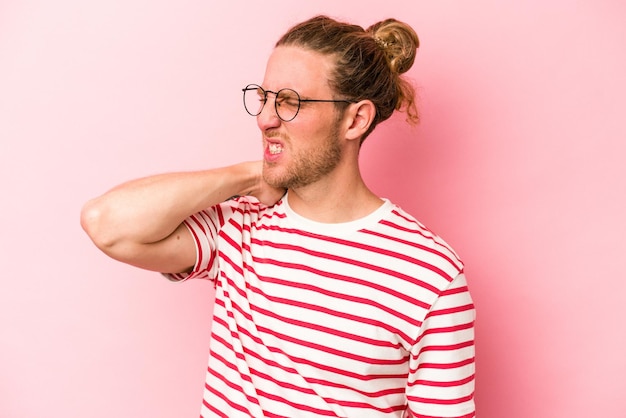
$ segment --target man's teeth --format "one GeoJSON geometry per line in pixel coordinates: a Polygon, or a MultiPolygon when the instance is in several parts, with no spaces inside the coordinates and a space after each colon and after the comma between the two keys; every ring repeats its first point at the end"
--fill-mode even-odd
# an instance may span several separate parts
{"type": "Polygon", "coordinates": [[[270,154],[277,154],[281,152],[282,150],[282,146],[279,144],[271,143],[273,144],[269,144],[269,150],[270,154]]]}

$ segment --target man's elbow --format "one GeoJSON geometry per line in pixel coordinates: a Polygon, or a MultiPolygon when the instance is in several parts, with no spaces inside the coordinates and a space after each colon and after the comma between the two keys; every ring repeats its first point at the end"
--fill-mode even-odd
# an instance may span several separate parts
{"type": "Polygon", "coordinates": [[[108,254],[115,245],[117,240],[113,233],[114,228],[107,224],[106,218],[107,220],[106,210],[98,199],[92,199],[83,206],[80,216],[80,225],[97,247],[108,254]]]}

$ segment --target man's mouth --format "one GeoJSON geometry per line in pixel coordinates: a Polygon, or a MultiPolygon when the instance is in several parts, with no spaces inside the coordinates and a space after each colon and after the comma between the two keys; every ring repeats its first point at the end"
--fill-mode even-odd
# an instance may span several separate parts
{"type": "Polygon", "coordinates": [[[277,143],[270,143],[268,146],[269,153],[273,155],[281,153],[283,149],[282,145],[277,143]]]}

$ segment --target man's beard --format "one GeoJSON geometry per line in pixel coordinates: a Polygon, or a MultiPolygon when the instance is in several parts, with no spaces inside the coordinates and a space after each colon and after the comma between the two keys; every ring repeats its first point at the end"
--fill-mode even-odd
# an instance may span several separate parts
{"type": "Polygon", "coordinates": [[[342,152],[338,138],[338,126],[335,126],[329,134],[321,147],[312,151],[302,152],[297,155],[293,155],[289,165],[279,174],[272,173],[272,164],[266,162],[263,173],[264,179],[270,186],[278,188],[291,189],[298,188],[309,185],[319,180],[335,169],[341,160],[342,152]]]}

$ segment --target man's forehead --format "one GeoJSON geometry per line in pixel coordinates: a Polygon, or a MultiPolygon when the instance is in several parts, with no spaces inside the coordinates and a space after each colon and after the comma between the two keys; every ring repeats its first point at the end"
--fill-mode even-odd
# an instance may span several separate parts
{"type": "Polygon", "coordinates": [[[332,66],[332,61],[330,57],[305,48],[294,46],[281,46],[274,49],[268,60],[263,85],[263,87],[271,90],[285,88],[289,88],[299,91],[314,90],[315,92],[329,88],[329,77],[332,66]]]}

